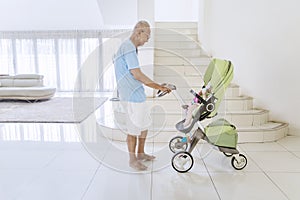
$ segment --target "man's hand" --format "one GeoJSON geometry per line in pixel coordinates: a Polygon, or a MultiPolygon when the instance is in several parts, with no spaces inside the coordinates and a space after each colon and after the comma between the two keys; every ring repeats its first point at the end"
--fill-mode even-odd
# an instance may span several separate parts
{"type": "Polygon", "coordinates": [[[169,93],[172,91],[170,88],[166,87],[166,84],[162,84],[162,86],[161,84],[159,90],[169,93]]]}

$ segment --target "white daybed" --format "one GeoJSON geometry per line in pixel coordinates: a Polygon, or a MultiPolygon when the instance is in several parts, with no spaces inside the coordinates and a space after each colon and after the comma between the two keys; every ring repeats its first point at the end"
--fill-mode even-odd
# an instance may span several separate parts
{"type": "Polygon", "coordinates": [[[6,99],[29,100],[43,100],[48,99],[54,96],[56,89],[52,87],[47,87],[43,85],[43,75],[35,74],[19,74],[17,75],[0,75],[0,100],[2,99],[6,99]]]}

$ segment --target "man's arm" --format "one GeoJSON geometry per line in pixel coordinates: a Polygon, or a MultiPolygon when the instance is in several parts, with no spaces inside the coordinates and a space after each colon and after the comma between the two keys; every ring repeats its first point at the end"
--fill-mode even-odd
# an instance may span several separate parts
{"type": "Polygon", "coordinates": [[[136,69],[131,69],[130,71],[132,75],[133,75],[135,79],[141,82],[147,86],[152,88],[155,89],[165,91],[171,92],[171,89],[168,88],[160,85],[156,83],[144,74],[140,69],[141,68],[134,68],[136,69]]]}

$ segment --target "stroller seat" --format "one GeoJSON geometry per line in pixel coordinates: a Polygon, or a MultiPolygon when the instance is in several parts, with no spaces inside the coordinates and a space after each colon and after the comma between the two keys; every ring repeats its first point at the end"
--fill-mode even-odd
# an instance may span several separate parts
{"type": "Polygon", "coordinates": [[[201,121],[207,118],[211,118],[217,115],[217,111],[220,104],[224,96],[226,90],[230,83],[233,78],[233,67],[230,61],[219,59],[214,58],[210,63],[203,77],[204,85],[203,87],[210,85],[211,90],[209,96],[205,99],[192,90],[190,92],[198,99],[200,104],[193,112],[193,119],[189,126],[187,127],[184,126],[185,119],[184,119],[176,124],[176,129],[181,132],[185,133],[189,133],[192,129],[197,121],[201,121]]]}

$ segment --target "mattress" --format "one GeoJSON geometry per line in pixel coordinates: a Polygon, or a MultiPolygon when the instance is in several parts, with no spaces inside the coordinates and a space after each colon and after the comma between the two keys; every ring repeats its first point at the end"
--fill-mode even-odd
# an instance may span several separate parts
{"type": "Polygon", "coordinates": [[[51,87],[39,86],[41,87],[0,87],[0,99],[11,99],[30,100],[37,100],[48,99],[54,96],[56,89],[51,87]]]}

